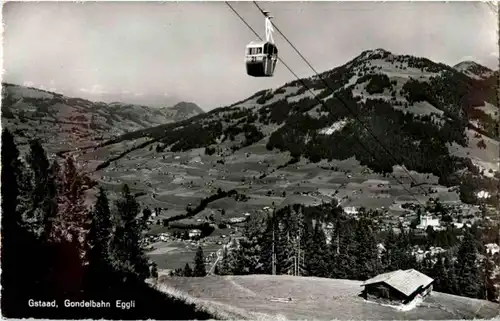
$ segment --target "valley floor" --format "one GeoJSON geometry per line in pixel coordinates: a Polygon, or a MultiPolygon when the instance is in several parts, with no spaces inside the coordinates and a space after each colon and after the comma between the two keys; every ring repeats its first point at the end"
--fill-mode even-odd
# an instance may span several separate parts
{"type": "Polygon", "coordinates": [[[311,277],[277,276],[265,275],[250,275],[248,276],[211,276],[202,278],[162,277],[158,280],[159,289],[169,293],[176,292],[181,296],[202,301],[228,313],[239,311],[239,315],[252,319],[279,319],[360,320],[434,320],[457,319],[488,319],[500,316],[500,306],[496,303],[434,292],[412,311],[399,311],[393,308],[366,301],[359,296],[361,289],[361,281],[342,280],[311,277]]]}

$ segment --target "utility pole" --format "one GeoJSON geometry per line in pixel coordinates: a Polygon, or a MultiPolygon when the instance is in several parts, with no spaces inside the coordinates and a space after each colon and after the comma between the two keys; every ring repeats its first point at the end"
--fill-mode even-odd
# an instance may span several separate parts
{"type": "Polygon", "coordinates": [[[273,207],[272,224],[272,275],[276,275],[276,264],[275,247],[275,219],[274,221],[275,215],[275,210],[273,207]]]}
{"type": "Polygon", "coordinates": [[[296,269],[297,274],[295,275],[300,276],[300,260],[301,238],[301,229],[299,225],[298,242],[298,248],[296,269]]]}

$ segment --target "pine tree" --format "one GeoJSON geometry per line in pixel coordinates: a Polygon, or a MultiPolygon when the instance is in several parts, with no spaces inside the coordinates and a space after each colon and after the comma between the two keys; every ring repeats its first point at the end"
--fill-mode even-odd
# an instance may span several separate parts
{"type": "Polygon", "coordinates": [[[474,237],[469,231],[466,231],[462,242],[459,248],[457,255],[460,259],[460,262],[457,266],[457,275],[458,287],[461,295],[473,298],[479,297],[479,295],[481,280],[480,272],[477,265],[477,250],[474,237]]]}
{"type": "Polygon", "coordinates": [[[297,265],[299,262],[299,247],[300,237],[303,230],[304,221],[301,209],[301,206],[293,206],[293,208],[289,207],[286,207],[279,212],[280,222],[278,231],[277,246],[277,250],[278,274],[291,274],[293,275],[297,273],[297,265]]]}
{"type": "Polygon", "coordinates": [[[193,275],[193,271],[190,266],[187,262],[183,270],[183,276],[186,277],[192,277],[193,275]]]}
{"type": "Polygon", "coordinates": [[[250,241],[245,238],[239,239],[239,247],[232,252],[233,256],[232,258],[234,262],[233,265],[233,274],[240,275],[253,274],[256,272],[259,261],[259,253],[260,249],[258,245],[255,241],[250,241]]]}
{"type": "Polygon", "coordinates": [[[259,267],[258,269],[261,253],[260,240],[265,229],[266,216],[257,214],[250,217],[245,223],[243,234],[244,238],[240,239],[238,249],[232,251],[231,255],[227,256],[227,250],[225,260],[226,264],[231,263],[231,267],[229,270],[229,266],[222,269],[226,274],[254,274],[259,272],[259,267]]]}
{"type": "Polygon", "coordinates": [[[112,273],[112,268],[111,259],[109,251],[112,230],[111,219],[111,215],[108,198],[104,189],[100,188],[94,208],[91,214],[92,217],[89,231],[87,237],[87,241],[89,246],[88,259],[88,267],[90,283],[97,282],[97,283],[102,282],[112,273]]]}
{"type": "Polygon", "coordinates": [[[241,247],[232,250],[229,254],[229,259],[228,261],[230,264],[231,273],[229,274],[236,275],[244,275],[249,274],[249,262],[248,258],[244,252],[246,250],[241,247]]]}
{"type": "Polygon", "coordinates": [[[217,264],[214,268],[214,274],[217,275],[223,275],[220,271],[219,264],[217,264]]]}
{"type": "Polygon", "coordinates": [[[367,220],[361,219],[357,225],[355,233],[355,255],[356,269],[358,273],[357,279],[361,280],[365,280],[376,275],[381,271],[378,262],[378,249],[375,237],[371,229],[367,220]]]}
{"type": "MultiPolygon", "coordinates": [[[[73,158],[68,157],[65,162],[63,170],[53,174],[56,175],[61,174],[60,183],[60,194],[58,198],[59,214],[57,218],[57,224],[56,237],[70,241],[74,239],[78,243],[82,257],[88,249],[83,242],[86,236],[90,221],[90,213],[85,205],[85,192],[83,176],[79,173],[75,165],[73,158]]],[[[55,184],[56,179],[54,175],[53,183],[55,184]]],[[[59,166],[52,166],[57,170],[59,166]]]]}
{"type": "Polygon", "coordinates": [[[392,226],[389,230],[384,243],[386,251],[385,252],[383,258],[384,269],[386,273],[387,272],[394,271],[398,269],[397,252],[397,237],[392,228],[392,226]]]}
{"type": "Polygon", "coordinates": [[[458,288],[458,283],[456,265],[454,262],[452,255],[449,252],[445,254],[444,263],[444,267],[446,271],[446,288],[443,289],[443,292],[447,292],[447,293],[459,295],[460,293],[459,289],[458,288]]]}
{"type": "Polygon", "coordinates": [[[482,292],[483,292],[480,296],[481,299],[485,299],[490,301],[494,301],[494,302],[498,300],[498,292],[495,286],[495,282],[492,278],[495,267],[494,264],[493,259],[490,255],[486,255],[482,263],[482,275],[483,283],[481,287],[482,292]]]}
{"type": "Polygon", "coordinates": [[[312,273],[314,273],[313,259],[314,251],[316,250],[316,246],[313,239],[314,235],[314,228],[312,222],[307,222],[303,232],[303,237],[301,238],[302,260],[302,275],[307,276],[316,276],[312,273]]]}
{"type": "Polygon", "coordinates": [[[149,269],[147,261],[140,244],[141,232],[140,223],[137,217],[139,213],[139,205],[134,197],[131,193],[129,187],[125,184],[122,189],[122,194],[121,199],[117,200],[115,204],[116,208],[116,212],[114,222],[114,234],[111,243],[111,251],[113,259],[113,264],[116,271],[120,272],[123,277],[124,281],[131,280],[136,280],[141,281],[145,279],[149,276],[149,269]]]}
{"type": "Polygon", "coordinates": [[[2,314],[8,317],[16,313],[20,306],[19,302],[26,302],[25,287],[31,286],[30,290],[36,295],[35,283],[36,277],[33,277],[37,270],[30,272],[27,270],[30,262],[26,257],[33,253],[23,253],[23,255],[19,255],[19,248],[30,249],[30,242],[29,234],[23,227],[23,219],[18,207],[18,201],[20,194],[20,184],[19,180],[21,173],[21,163],[19,159],[19,151],[15,145],[14,138],[8,130],[4,129],[2,133],[1,164],[2,230],[2,247],[1,251],[2,271],[2,279],[1,277],[2,291],[1,297],[2,305],[2,314]]]}
{"type": "Polygon", "coordinates": [[[230,258],[227,250],[224,246],[223,251],[222,258],[220,259],[216,268],[215,274],[220,275],[228,275],[232,274],[232,269],[230,263],[230,258]]]}
{"type": "Polygon", "coordinates": [[[448,278],[448,274],[445,266],[444,259],[440,254],[436,258],[437,260],[433,267],[431,276],[432,275],[435,280],[435,290],[444,292],[448,292],[449,290],[448,278]]]}
{"type": "Polygon", "coordinates": [[[203,250],[201,247],[198,247],[197,251],[195,255],[193,276],[196,277],[203,277],[207,275],[205,266],[203,250]]]}
{"type": "Polygon", "coordinates": [[[141,226],[142,230],[147,230],[148,228],[147,222],[148,222],[152,214],[151,210],[147,207],[143,210],[142,214],[143,214],[141,222],[141,226]]]}
{"type": "Polygon", "coordinates": [[[258,273],[267,274],[272,274],[272,236],[274,225],[274,221],[272,216],[266,217],[265,230],[262,236],[259,241],[259,244],[261,249],[259,259],[259,264],[257,269],[258,273]]]}
{"type": "Polygon", "coordinates": [[[328,263],[325,259],[327,256],[327,250],[326,238],[322,227],[320,222],[316,222],[313,232],[312,241],[309,248],[307,248],[307,252],[312,251],[307,255],[310,261],[307,263],[308,269],[308,275],[320,277],[328,277],[329,272],[328,269],[328,263]]]}
{"type": "Polygon", "coordinates": [[[354,237],[355,224],[356,224],[354,220],[350,219],[348,220],[342,221],[339,227],[339,240],[338,242],[339,246],[338,253],[335,264],[336,268],[336,274],[338,278],[345,279],[354,279],[357,277],[358,273],[356,269],[355,254],[356,245],[354,237]]]}
{"type": "Polygon", "coordinates": [[[39,140],[32,140],[30,143],[30,151],[26,158],[28,164],[33,174],[33,189],[31,194],[30,207],[26,214],[27,220],[31,229],[36,235],[42,239],[47,239],[52,231],[52,226],[57,212],[56,203],[56,193],[57,191],[54,180],[54,175],[50,175],[49,162],[47,158],[46,153],[39,140]]]}
{"type": "Polygon", "coordinates": [[[154,261],[151,265],[150,274],[150,276],[154,278],[158,278],[158,270],[157,265],[154,261]]]}
{"type": "Polygon", "coordinates": [[[293,263],[292,259],[293,255],[293,248],[292,239],[290,236],[290,232],[286,229],[284,221],[287,219],[283,218],[275,232],[275,242],[276,264],[276,271],[277,275],[286,274],[290,274],[293,270],[293,263]]]}

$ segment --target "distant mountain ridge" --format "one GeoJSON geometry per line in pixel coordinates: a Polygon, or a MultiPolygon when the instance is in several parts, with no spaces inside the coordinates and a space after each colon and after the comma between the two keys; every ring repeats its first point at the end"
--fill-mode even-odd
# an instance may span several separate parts
{"type": "Polygon", "coordinates": [[[188,102],[180,102],[171,107],[166,107],[175,110],[182,114],[201,114],[205,112],[204,110],[194,103],[188,102]]]}
{"type": "Polygon", "coordinates": [[[168,108],[159,108],[120,102],[107,103],[90,101],[85,99],[68,97],[54,92],[12,84],[2,83],[2,125],[11,128],[19,133],[27,139],[37,137],[48,142],[50,146],[54,142],[56,150],[73,146],[88,144],[95,140],[108,139],[125,133],[163,124],[180,121],[204,112],[200,107],[193,103],[182,102],[168,108]]]}
{"type": "Polygon", "coordinates": [[[440,178],[440,183],[449,186],[459,184],[464,170],[491,178],[499,175],[498,163],[499,157],[497,82],[498,72],[486,73],[488,69],[477,64],[463,64],[455,68],[441,63],[436,63],[426,58],[407,55],[398,55],[380,48],[365,51],[344,65],[321,73],[322,81],[317,76],[290,82],[279,88],[263,90],[230,106],[216,109],[175,124],[148,129],[126,135],[127,141],[147,136],[160,143],[159,152],[163,150],[175,152],[201,148],[216,152],[223,149],[235,151],[257,143],[264,143],[268,149],[290,154],[292,158],[306,158],[313,162],[331,159],[343,160],[354,156],[362,164],[377,172],[391,172],[396,165],[403,165],[407,168],[422,173],[432,173],[440,178]],[[482,78],[469,74],[470,70],[481,73],[482,78]],[[387,149],[394,157],[388,156],[387,149]],[[317,98],[324,102],[319,104],[317,98]]]}

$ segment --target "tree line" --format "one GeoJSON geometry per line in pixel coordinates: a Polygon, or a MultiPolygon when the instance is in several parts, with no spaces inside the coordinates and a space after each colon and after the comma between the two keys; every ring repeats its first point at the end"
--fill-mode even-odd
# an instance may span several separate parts
{"type": "Polygon", "coordinates": [[[5,317],[66,318],[121,318],[125,319],[156,318],[206,319],[211,317],[208,313],[198,311],[195,307],[156,291],[143,281],[155,274],[156,267],[148,262],[141,244],[142,233],[151,212],[146,210],[141,213],[140,206],[127,185],[123,186],[120,198],[110,205],[105,189],[100,188],[95,202],[90,209],[86,202],[86,193],[97,184],[87,176],[79,171],[73,159],[68,157],[61,166],[56,160],[50,162],[40,142],[36,140],[31,141],[27,155],[22,159],[13,136],[7,129],[2,134],[1,160],[2,164],[2,268],[2,313],[5,317]],[[90,300],[110,302],[110,308],[99,309],[79,308],[65,309],[64,300],[79,301],[90,300]],[[29,301],[57,301],[58,308],[39,308],[27,306],[29,301]],[[115,300],[135,300],[137,306],[129,311],[115,308],[115,300]]]}
{"type": "Polygon", "coordinates": [[[245,225],[244,238],[239,241],[239,247],[224,251],[224,255],[215,272],[222,275],[267,274],[285,274],[322,277],[340,279],[365,280],[379,274],[396,270],[414,268],[436,279],[435,290],[468,297],[492,300],[498,300],[498,295],[491,273],[495,257],[484,254],[486,258],[482,260],[478,259],[481,237],[481,233],[476,226],[463,232],[448,230],[444,235],[451,233],[457,234],[449,241],[446,253],[433,257],[427,256],[419,261],[412,253],[413,245],[431,246],[436,240],[436,235],[430,231],[425,235],[418,237],[413,230],[405,231],[400,225],[400,232],[396,234],[392,228],[384,231],[372,219],[364,217],[358,219],[346,216],[340,207],[335,202],[317,207],[305,207],[301,205],[288,206],[277,211],[272,215],[251,216],[245,225]]]}
{"type": "Polygon", "coordinates": [[[197,249],[193,262],[193,269],[187,262],[183,268],[179,268],[171,271],[170,276],[194,277],[203,277],[207,275],[205,263],[205,259],[203,250],[200,245],[197,249]]]}

